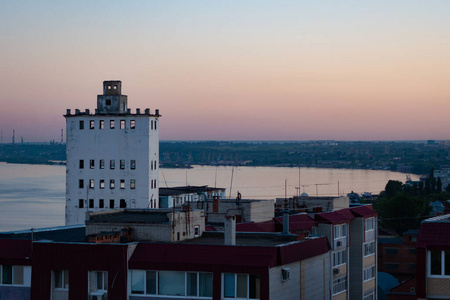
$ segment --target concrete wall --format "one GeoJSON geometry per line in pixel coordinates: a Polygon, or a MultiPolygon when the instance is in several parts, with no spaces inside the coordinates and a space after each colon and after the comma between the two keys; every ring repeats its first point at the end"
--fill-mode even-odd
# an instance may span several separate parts
{"type": "Polygon", "coordinates": [[[249,216],[250,220],[257,223],[272,220],[273,217],[275,213],[274,210],[274,204],[272,200],[264,200],[262,201],[255,201],[250,203],[251,207],[249,216]]]}
{"type": "Polygon", "coordinates": [[[184,212],[176,212],[174,219],[172,213],[168,213],[169,218],[169,222],[157,224],[133,223],[88,223],[86,227],[86,235],[97,234],[101,232],[120,231],[126,227],[132,228],[131,236],[133,241],[143,241],[141,240],[152,241],[174,242],[195,238],[195,226],[199,226],[199,235],[201,236],[205,229],[205,221],[202,210],[194,210],[190,212],[189,218],[189,222],[187,225],[187,214],[184,212]],[[171,222],[173,218],[175,226],[173,228],[171,222]]]}
{"type": "MultiPolygon", "coordinates": [[[[241,215],[241,223],[254,221],[255,222],[260,222],[272,220],[274,216],[274,206],[272,201],[268,200],[242,200],[238,206],[234,200],[220,200],[218,204],[218,212],[213,212],[213,201],[207,201],[204,204],[204,209],[207,215],[208,222],[215,222],[220,223],[224,222],[225,216],[226,214],[231,215],[241,215]]],[[[197,204],[192,204],[191,207],[198,207],[197,204]]]]}
{"type": "Polygon", "coordinates": [[[269,299],[300,299],[300,284],[301,279],[300,272],[300,262],[294,262],[296,263],[287,264],[282,266],[274,267],[269,269],[269,286],[270,294],[269,299]],[[290,280],[282,280],[282,268],[290,268],[290,280]]]}
{"type": "Polygon", "coordinates": [[[313,299],[330,299],[331,297],[330,281],[331,261],[330,255],[331,254],[327,253],[322,255],[310,258],[301,262],[301,295],[300,299],[304,300],[313,299]]]}
{"type": "Polygon", "coordinates": [[[31,287],[15,286],[0,285],[0,300],[12,300],[10,299],[19,300],[28,300],[30,299],[31,291],[31,287]]]}
{"type": "Polygon", "coordinates": [[[159,163],[159,140],[158,129],[151,129],[151,122],[158,122],[158,117],[141,114],[137,115],[79,115],[66,116],[67,145],[66,150],[67,154],[66,177],[66,224],[68,225],[84,223],[86,211],[109,210],[110,199],[115,199],[115,208],[119,207],[120,199],[125,199],[128,208],[145,208],[158,206],[159,194],[159,179],[158,175],[159,163]],[[84,208],[79,208],[79,199],[94,199],[94,208],[89,208],[89,201],[85,202],[84,208]],[[120,120],[126,120],[126,129],[120,129],[120,120]],[[136,161],[136,167],[133,171],[130,166],[131,159],[136,161]],[[89,179],[94,179],[94,189],[89,189],[89,179]],[[105,208],[99,208],[99,199],[104,199],[105,208]],[[110,189],[110,179],[115,180],[115,189],[110,189]],[[135,179],[135,189],[130,188],[130,179],[135,179]],[[130,129],[130,120],[136,121],[135,129],[130,129]],[[110,129],[110,120],[115,120],[115,129],[110,129]],[[84,121],[84,130],[79,130],[79,121],[84,121]],[[79,169],[79,160],[84,160],[84,169],[79,169]],[[110,160],[115,160],[115,168],[110,170],[110,160]],[[125,160],[125,169],[120,169],[120,160],[125,160]],[[105,181],[105,189],[100,189],[100,179],[105,181]],[[121,190],[120,183],[121,179],[125,180],[125,188],[121,190]],[[79,188],[79,179],[84,180],[84,188],[79,188]],[[100,120],[104,120],[104,129],[99,129],[100,120]],[[104,160],[104,169],[100,169],[100,160],[104,160]],[[90,120],[94,121],[94,129],[90,129],[90,120]],[[94,160],[94,168],[90,169],[90,160],[94,160]],[[151,186],[152,179],[156,186],[151,186]]]}

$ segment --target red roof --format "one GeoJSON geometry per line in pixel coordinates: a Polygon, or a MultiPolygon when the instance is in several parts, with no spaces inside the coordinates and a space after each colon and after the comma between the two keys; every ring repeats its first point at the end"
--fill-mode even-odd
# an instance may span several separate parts
{"type": "Polygon", "coordinates": [[[332,224],[347,223],[351,220],[355,218],[355,217],[350,210],[350,209],[346,208],[348,209],[340,209],[342,210],[326,213],[320,213],[315,215],[315,220],[319,222],[332,223],[332,224]]]}
{"type": "Polygon", "coordinates": [[[421,224],[418,237],[417,246],[421,248],[432,247],[450,247],[450,223],[436,222],[426,222],[421,224]]]}
{"type": "MultiPolygon", "coordinates": [[[[295,233],[295,232],[307,230],[311,231],[312,227],[317,226],[317,221],[311,218],[308,214],[304,213],[299,213],[301,214],[290,215],[289,218],[289,230],[291,233],[295,233]]],[[[277,217],[273,219],[282,226],[283,224],[283,217],[277,217]]]]}
{"type": "Polygon", "coordinates": [[[379,214],[369,206],[365,205],[361,206],[355,207],[354,208],[350,208],[351,212],[357,217],[371,217],[376,216],[379,214]]]}
{"type": "Polygon", "coordinates": [[[258,223],[253,222],[236,224],[236,231],[241,232],[277,232],[275,223],[272,219],[271,221],[262,222],[258,223]]]}
{"type": "Polygon", "coordinates": [[[8,239],[0,239],[0,264],[13,264],[26,265],[31,264],[30,257],[31,259],[31,254],[32,244],[30,240],[8,239]]]}
{"type": "Polygon", "coordinates": [[[159,269],[163,268],[168,270],[195,269],[209,269],[219,266],[224,266],[237,268],[241,268],[254,267],[252,268],[270,267],[302,260],[328,252],[328,245],[326,237],[311,239],[296,243],[290,243],[280,246],[236,246],[220,245],[198,244],[169,244],[147,243],[139,243],[129,261],[130,268],[143,269],[159,269]]]}

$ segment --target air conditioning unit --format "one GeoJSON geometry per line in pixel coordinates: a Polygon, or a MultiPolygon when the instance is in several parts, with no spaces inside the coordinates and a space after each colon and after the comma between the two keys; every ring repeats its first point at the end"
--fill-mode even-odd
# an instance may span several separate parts
{"type": "Polygon", "coordinates": [[[342,241],[337,241],[336,243],[336,247],[341,247],[342,245],[342,241]]]}
{"type": "Polygon", "coordinates": [[[89,298],[89,300],[107,300],[107,291],[97,291],[90,293],[89,298]]]}
{"type": "Polygon", "coordinates": [[[334,268],[333,271],[333,275],[336,275],[340,273],[340,269],[338,268],[334,268]]]}
{"type": "Polygon", "coordinates": [[[290,280],[290,268],[283,268],[282,271],[282,279],[283,281],[290,280]]]}

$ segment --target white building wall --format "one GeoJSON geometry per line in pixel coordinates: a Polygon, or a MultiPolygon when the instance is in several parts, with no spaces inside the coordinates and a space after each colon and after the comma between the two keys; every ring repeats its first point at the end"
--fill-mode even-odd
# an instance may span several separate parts
{"type": "Polygon", "coordinates": [[[301,299],[307,300],[310,299],[330,299],[331,297],[330,275],[331,271],[331,263],[330,252],[325,253],[325,254],[307,259],[301,262],[301,274],[302,278],[301,285],[302,290],[301,295],[301,299]]]}
{"type": "Polygon", "coordinates": [[[300,299],[300,262],[295,262],[293,263],[275,267],[269,269],[269,286],[270,294],[269,299],[300,299]],[[282,280],[282,269],[286,268],[290,268],[290,280],[282,280]]]}

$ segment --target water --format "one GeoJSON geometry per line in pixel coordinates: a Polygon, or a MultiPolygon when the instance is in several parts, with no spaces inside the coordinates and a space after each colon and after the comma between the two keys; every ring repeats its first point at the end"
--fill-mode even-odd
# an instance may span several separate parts
{"type": "MultiPolygon", "coordinates": [[[[300,193],[305,192],[312,196],[341,195],[353,191],[358,193],[369,192],[376,194],[383,190],[388,180],[398,180],[404,182],[406,178],[405,174],[397,172],[366,170],[301,168],[299,173],[299,168],[253,167],[232,167],[194,166],[194,169],[160,169],[160,186],[165,187],[167,182],[168,187],[187,185],[205,185],[225,188],[229,197],[231,184],[231,197],[235,197],[238,190],[245,199],[272,199],[280,197],[297,195],[300,186],[300,193]]],[[[16,230],[34,228],[58,226],[64,225],[65,189],[65,166],[29,165],[0,163],[0,231],[16,230]]],[[[412,180],[418,180],[420,176],[412,175],[412,180]]]]}

